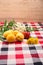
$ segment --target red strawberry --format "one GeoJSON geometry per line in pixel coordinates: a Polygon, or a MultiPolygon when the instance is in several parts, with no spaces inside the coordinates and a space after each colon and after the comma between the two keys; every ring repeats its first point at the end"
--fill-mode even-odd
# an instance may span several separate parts
{"type": "Polygon", "coordinates": [[[27,39],[30,37],[30,32],[23,32],[24,38],[27,39]]]}
{"type": "Polygon", "coordinates": [[[3,26],[4,24],[4,22],[0,22],[0,26],[3,26]]]}

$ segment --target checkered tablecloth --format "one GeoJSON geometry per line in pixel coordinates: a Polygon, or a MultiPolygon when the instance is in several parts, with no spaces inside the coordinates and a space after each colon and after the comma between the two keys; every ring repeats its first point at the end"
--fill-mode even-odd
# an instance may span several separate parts
{"type": "Polygon", "coordinates": [[[29,24],[28,22],[28,27],[29,25],[33,27],[38,27],[36,28],[40,27],[40,30],[36,31],[30,32],[30,35],[33,37],[38,37],[39,41],[37,45],[30,45],[26,44],[26,40],[24,38],[23,42],[15,42],[14,44],[14,42],[11,44],[12,43],[8,44],[8,42],[4,42],[0,41],[0,65],[43,65],[43,25],[42,25],[39,23],[30,22],[29,24]]]}

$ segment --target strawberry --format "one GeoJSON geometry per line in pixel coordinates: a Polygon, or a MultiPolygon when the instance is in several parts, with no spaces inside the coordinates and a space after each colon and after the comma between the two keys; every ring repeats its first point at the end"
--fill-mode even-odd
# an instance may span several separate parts
{"type": "Polygon", "coordinates": [[[28,39],[30,36],[30,32],[22,32],[24,36],[25,39],[28,39]]]}
{"type": "Polygon", "coordinates": [[[4,22],[0,22],[0,26],[3,26],[4,24],[4,22]]]}

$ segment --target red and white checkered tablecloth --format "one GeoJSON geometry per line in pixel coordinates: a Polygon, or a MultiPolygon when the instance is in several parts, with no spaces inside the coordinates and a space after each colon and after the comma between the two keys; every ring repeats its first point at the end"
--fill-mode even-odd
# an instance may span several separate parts
{"type": "Polygon", "coordinates": [[[39,41],[40,42],[36,45],[30,45],[26,44],[26,40],[23,40],[23,42],[14,42],[16,43],[13,42],[12,44],[8,44],[8,42],[4,42],[0,41],[0,65],[43,65],[43,25],[39,25],[41,24],[39,23],[38,23],[31,22],[27,24],[33,27],[37,27],[36,28],[40,27],[40,30],[31,32],[30,35],[34,37],[38,37],[39,41]]]}

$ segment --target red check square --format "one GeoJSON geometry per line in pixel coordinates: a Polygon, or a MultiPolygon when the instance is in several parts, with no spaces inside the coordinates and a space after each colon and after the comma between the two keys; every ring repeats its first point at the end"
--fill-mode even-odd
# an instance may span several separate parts
{"type": "Polygon", "coordinates": [[[24,54],[16,54],[16,59],[19,59],[24,58],[23,55],[24,54]]]}
{"type": "Polygon", "coordinates": [[[22,50],[22,47],[16,47],[15,49],[16,51],[21,50],[22,50]]]}
{"type": "Polygon", "coordinates": [[[39,58],[38,54],[31,54],[32,57],[39,58]]]}
{"type": "Polygon", "coordinates": [[[0,55],[0,59],[6,59],[7,61],[8,55],[0,55]]]}
{"type": "Polygon", "coordinates": [[[18,65],[26,65],[24,64],[15,64],[18,65]]]}

